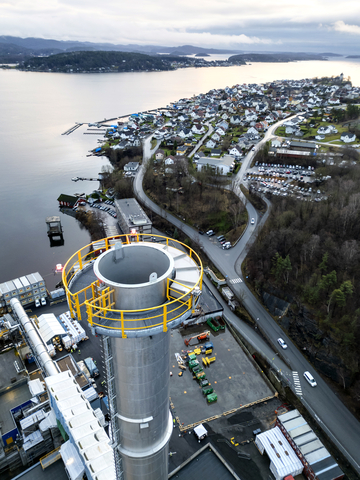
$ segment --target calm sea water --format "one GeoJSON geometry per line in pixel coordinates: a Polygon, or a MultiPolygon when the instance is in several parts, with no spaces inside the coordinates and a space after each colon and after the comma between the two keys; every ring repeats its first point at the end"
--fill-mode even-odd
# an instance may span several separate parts
{"type": "Polygon", "coordinates": [[[49,290],[53,289],[60,277],[52,274],[56,263],[65,263],[74,252],[89,242],[89,235],[79,227],[73,218],[60,214],[64,232],[65,245],[51,248],[46,231],[45,217],[58,214],[57,198],[61,193],[70,194],[81,191],[89,193],[98,185],[93,182],[71,182],[71,176],[94,177],[107,162],[105,158],[87,157],[88,151],[97,145],[97,136],[84,135],[85,127],[80,128],[68,136],[60,135],[77,122],[93,122],[167,105],[171,101],[239,83],[257,83],[279,79],[298,79],[308,77],[338,75],[343,72],[345,77],[350,76],[354,85],[360,85],[360,61],[341,59],[335,61],[321,62],[304,62],[281,64],[255,64],[241,67],[186,69],[170,72],[155,72],[111,74],[86,74],[76,75],[45,73],[33,73],[2,70],[0,74],[1,107],[0,116],[0,159],[1,172],[0,203],[0,283],[38,270],[46,280],[49,290]]]}

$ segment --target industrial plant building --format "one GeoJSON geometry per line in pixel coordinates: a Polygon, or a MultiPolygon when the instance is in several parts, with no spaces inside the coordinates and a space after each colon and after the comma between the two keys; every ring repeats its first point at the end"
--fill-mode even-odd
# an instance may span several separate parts
{"type": "Polygon", "coordinates": [[[288,475],[303,475],[310,480],[336,480],[343,476],[341,469],[296,409],[274,417],[277,393],[249,355],[242,350],[230,324],[222,318],[222,306],[204,283],[201,260],[194,251],[172,239],[160,236],[155,244],[146,233],[106,238],[76,252],[63,268],[63,281],[68,305],[58,306],[57,314],[29,315],[15,295],[9,302],[11,312],[0,318],[0,474],[20,480],[164,480],[170,478],[196,479],[200,477],[248,480],[254,478],[268,478],[269,468],[276,480],[288,475]],[[92,351],[98,360],[101,376],[96,380],[79,353],[92,351]],[[199,445],[193,431],[201,424],[213,434],[199,445]],[[267,412],[266,422],[260,410],[262,404],[267,412]],[[242,441],[238,440],[240,431],[247,435],[242,441]],[[208,425],[216,425],[217,434],[208,425]]]}
{"type": "Polygon", "coordinates": [[[143,210],[135,198],[130,198],[126,199],[119,199],[115,200],[115,206],[117,217],[118,222],[121,229],[124,234],[136,233],[151,234],[152,230],[152,223],[143,210]]]}

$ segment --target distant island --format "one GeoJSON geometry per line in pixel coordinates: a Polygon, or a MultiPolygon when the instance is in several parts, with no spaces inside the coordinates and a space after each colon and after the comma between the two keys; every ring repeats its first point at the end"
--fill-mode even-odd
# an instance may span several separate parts
{"type": "Polygon", "coordinates": [[[327,60],[322,54],[295,53],[290,52],[288,53],[279,53],[259,54],[255,53],[243,54],[236,55],[229,57],[228,62],[254,62],[273,63],[301,61],[316,60],[327,60]]]}
{"type": "MultiPolygon", "coordinates": [[[[62,41],[47,39],[0,36],[0,64],[4,64],[2,68],[16,68],[26,71],[76,73],[100,73],[121,72],[164,71],[190,67],[205,67],[238,66],[258,62],[273,63],[318,60],[323,60],[340,55],[329,52],[318,54],[299,52],[276,52],[246,53],[242,51],[207,48],[189,45],[184,45],[176,47],[131,44],[127,45],[70,41],[62,41]],[[211,60],[210,55],[228,54],[232,55],[226,60],[211,60]]],[[[352,55],[345,58],[360,58],[358,55],[352,55]]]]}
{"type": "Polygon", "coordinates": [[[159,71],[165,71],[188,67],[229,66],[243,65],[246,63],[241,60],[230,62],[227,60],[213,60],[207,61],[201,58],[178,56],[177,54],[169,55],[165,54],[161,55],[148,55],[140,53],[105,51],[75,51],[46,56],[28,57],[16,67],[22,71],[45,72],[80,73],[99,73],[122,72],[159,71]]]}
{"type": "Polygon", "coordinates": [[[62,53],[45,57],[33,57],[25,60],[18,68],[22,70],[31,71],[53,72],[74,73],[84,73],[89,72],[93,73],[116,72],[147,71],[164,71],[174,69],[176,64],[180,61],[184,65],[192,65],[191,60],[184,57],[170,56],[166,55],[160,56],[154,56],[137,53],[102,51],[84,51],[80,52],[74,52],[62,53]]]}
{"type": "Polygon", "coordinates": [[[360,58],[360,55],[350,55],[345,57],[346,58],[352,59],[356,59],[360,58]]]}

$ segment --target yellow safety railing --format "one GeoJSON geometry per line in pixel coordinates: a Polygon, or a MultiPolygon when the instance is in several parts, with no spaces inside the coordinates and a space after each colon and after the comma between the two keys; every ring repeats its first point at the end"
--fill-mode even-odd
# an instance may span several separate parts
{"type": "Polygon", "coordinates": [[[100,255],[111,248],[116,242],[120,241],[124,244],[137,243],[149,240],[149,234],[138,234],[132,235],[119,235],[106,238],[87,245],[73,255],[64,266],[62,278],[67,297],[70,312],[72,317],[76,316],[81,321],[81,307],[85,306],[87,315],[87,321],[94,326],[104,327],[104,324],[99,322],[109,320],[107,316],[111,311],[114,324],[120,326],[106,326],[106,328],[122,331],[122,336],[126,337],[125,330],[137,330],[163,326],[163,331],[167,331],[167,323],[176,319],[192,307],[192,298],[193,292],[197,287],[202,288],[203,269],[201,260],[196,252],[182,242],[159,235],[151,235],[168,246],[170,245],[189,256],[199,269],[199,279],[194,285],[190,287],[175,280],[168,279],[166,295],[169,303],[149,308],[136,310],[116,310],[112,308],[114,304],[113,297],[113,290],[108,287],[101,289],[99,279],[77,292],[72,292],[69,286],[76,275],[100,255]],[[134,322],[148,321],[152,319],[151,325],[134,326],[134,322]],[[140,313],[144,312],[145,317],[139,318],[140,313]],[[135,315],[137,318],[128,318],[135,315]]]}

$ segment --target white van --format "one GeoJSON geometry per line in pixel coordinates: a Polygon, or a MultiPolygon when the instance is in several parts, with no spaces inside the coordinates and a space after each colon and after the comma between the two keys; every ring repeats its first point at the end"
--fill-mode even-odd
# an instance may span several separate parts
{"type": "Polygon", "coordinates": [[[303,373],[304,377],[307,381],[312,387],[315,387],[317,384],[314,378],[311,374],[311,373],[307,371],[303,373]]]}

